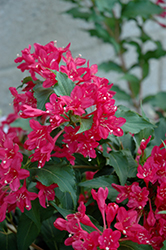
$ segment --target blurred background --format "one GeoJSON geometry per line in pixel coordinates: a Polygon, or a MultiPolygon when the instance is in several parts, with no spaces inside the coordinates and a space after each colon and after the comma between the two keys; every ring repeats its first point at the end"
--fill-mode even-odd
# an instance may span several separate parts
{"type": "MultiPolygon", "coordinates": [[[[98,64],[111,59],[116,61],[117,56],[114,50],[107,41],[105,42],[96,36],[92,36],[84,30],[93,28],[93,22],[87,22],[83,19],[75,18],[63,12],[74,7],[74,3],[71,1],[55,0],[14,0],[0,0],[0,81],[1,85],[0,96],[0,111],[2,116],[12,112],[12,97],[8,88],[11,86],[16,87],[21,84],[22,77],[29,76],[28,72],[22,73],[14,62],[14,60],[21,51],[31,43],[33,49],[33,43],[45,44],[51,41],[57,40],[58,47],[66,46],[70,42],[73,56],[80,54],[85,58],[90,61],[90,65],[95,63],[98,64]]],[[[162,56],[161,58],[153,58],[149,60],[149,70],[148,75],[144,81],[142,87],[143,96],[150,94],[154,94],[161,90],[166,91],[166,56],[162,56]]],[[[166,51],[166,29],[157,24],[158,23],[148,21],[145,28],[154,40],[159,40],[166,51]]],[[[110,82],[115,83],[123,90],[127,91],[127,87],[126,83],[123,79],[119,80],[118,76],[116,71],[105,72],[104,70],[99,70],[99,76],[108,78],[110,82]]],[[[136,36],[138,32],[132,20],[128,20],[123,26],[122,35],[121,33],[122,38],[136,36]]],[[[124,53],[124,58],[129,65],[133,64],[136,57],[136,53],[135,48],[131,46],[131,48],[124,53]]],[[[150,49],[155,50],[153,42],[147,41],[144,47],[145,51],[150,49]]],[[[139,70],[135,69],[135,75],[139,74],[139,70]]]]}

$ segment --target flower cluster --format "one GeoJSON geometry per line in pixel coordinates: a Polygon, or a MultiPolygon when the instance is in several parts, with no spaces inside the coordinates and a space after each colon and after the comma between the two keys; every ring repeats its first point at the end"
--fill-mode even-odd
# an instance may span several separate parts
{"type": "MultiPolygon", "coordinates": [[[[137,212],[137,218],[143,216],[144,220],[143,222],[144,232],[141,233],[141,240],[142,244],[147,244],[152,245],[153,248],[159,250],[162,246],[162,244],[166,237],[165,229],[166,219],[164,212],[166,209],[166,150],[163,143],[159,146],[154,146],[152,150],[151,154],[147,159],[143,165],[139,165],[137,171],[138,171],[137,176],[139,179],[143,179],[146,186],[141,188],[138,182],[134,182],[130,185],[121,186],[116,184],[111,184],[119,193],[115,202],[120,203],[127,199],[127,207],[133,211],[137,212]]],[[[136,239],[132,238],[126,233],[128,239],[138,243],[136,239]]]]}
{"type": "Polygon", "coordinates": [[[23,212],[25,207],[29,211],[31,208],[31,200],[38,198],[42,207],[46,207],[47,202],[55,199],[55,193],[54,189],[58,186],[55,182],[51,186],[46,186],[36,180],[36,192],[28,192],[27,178],[30,176],[30,172],[24,168],[23,159],[23,155],[29,156],[31,162],[38,162],[38,168],[42,168],[52,157],[65,157],[72,164],[74,164],[74,153],[81,153],[84,157],[95,158],[96,156],[95,148],[99,146],[99,142],[102,138],[106,139],[110,133],[119,136],[124,135],[121,127],[125,122],[125,118],[118,118],[114,116],[117,109],[113,98],[114,92],[110,90],[111,86],[106,78],[96,77],[97,69],[97,65],[89,66],[89,61],[85,67],[86,60],[80,57],[73,58],[69,49],[70,44],[65,48],[58,48],[54,42],[50,42],[44,46],[39,44],[34,44],[34,52],[31,54],[31,46],[23,50],[21,55],[14,61],[21,64],[17,67],[23,72],[27,69],[32,77],[26,77],[23,81],[21,94],[14,86],[9,89],[14,98],[13,103],[14,113],[8,115],[7,119],[3,121],[0,131],[0,201],[0,221],[4,220],[7,212],[13,211],[17,207],[23,212]],[[30,132],[21,127],[10,127],[11,124],[18,119],[25,119],[29,118],[30,132]],[[43,101],[43,92],[47,97],[42,107],[39,105],[38,95],[43,101]],[[62,139],[62,144],[56,142],[61,135],[62,139]],[[43,81],[37,79],[37,75],[43,78],[43,81]]]}
{"type": "Polygon", "coordinates": [[[166,140],[159,147],[151,143],[152,136],[147,132],[149,128],[154,132],[152,123],[133,112],[119,109],[119,113],[116,118],[117,107],[113,98],[115,92],[111,90],[112,84],[109,84],[108,80],[97,76],[97,65],[90,66],[81,56],[73,58],[69,49],[70,44],[65,48],[58,48],[53,41],[43,46],[39,44],[34,44],[34,52],[31,54],[31,46],[22,51],[22,55],[14,61],[21,64],[17,67],[23,71],[28,70],[31,76],[23,79],[21,93],[14,87],[9,88],[13,98],[14,113],[8,115],[7,119],[2,122],[0,129],[0,223],[4,220],[7,214],[15,211],[18,207],[23,214],[25,209],[30,210],[34,205],[33,216],[28,217],[39,228],[47,216],[42,216],[35,214],[40,205],[46,209],[50,204],[57,209],[53,216],[55,221],[54,226],[61,231],[67,231],[69,235],[64,242],[66,246],[71,246],[76,250],[95,250],[99,249],[116,250],[124,243],[143,244],[155,250],[161,249],[166,238],[166,140]],[[125,133],[123,137],[122,125],[127,121],[119,115],[130,118],[134,117],[138,123],[135,128],[129,121],[129,128],[124,126],[125,133]],[[76,209],[78,202],[78,211],[74,213],[69,212],[65,219],[58,217],[61,212],[66,214],[69,208],[76,209]],[[109,188],[114,191],[113,198],[109,193],[109,188]],[[142,139],[144,131],[148,138],[142,139]],[[106,186],[109,182],[109,187],[104,189],[100,186],[106,186]],[[88,216],[90,210],[94,219],[88,216]],[[102,221],[97,221],[99,213],[102,221]],[[131,127],[133,135],[128,131],[131,127]],[[37,198],[39,202],[31,202],[37,198]],[[37,79],[37,75],[39,75],[42,80],[37,79]],[[141,144],[138,146],[138,136],[141,144]],[[115,194],[118,190],[118,194],[115,200],[115,194]],[[153,146],[148,149],[149,144],[153,146]]]}
{"type": "MultiPolygon", "coordinates": [[[[101,226],[96,227],[85,213],[85,205],[83,205],[83,201],[81,201],[76,214],[66,216],[66,220],[59,218],[54,222],[54,226],[60,230],[65,230],[69,232],[69,238],[66,239],[65,244],[70,245],[76,250],[91,249],[97,249],[97,247],[108,250],[111,249],[118,249],[119,243],[128,240],[140,244],[151,245],[155,250],[159,250],[163,246],[163,242],[166,238],[166,232],[165,228],[166,222],[166,215],[165,217],[166,206],[166,149],[163,142],[160,146],[154,146],[150,156],[148,157],[143,166],[139,165],[138,170],[137,177],[144,180],[144,187],[142,181],[140,187],[140,181],[134,182],[130,185],[125,184],[124,186],[118,185],[114,183],[112,185],[119,193],[115,202],[120,203],[127,200],[125,207],[123,206],[119,207],[116,203],[110,203],[106,204],[106,200],[108,195],[108,188],[99,188],[97,193],[93,188],[91,192],[93,199],[97,201],[97,204],[102,216],[103,222],[103,230],[101,230],[101,226]],[[81,223],[94,229],[89,233],[81,228],[81,223]],[[112,229],[114,225],[115,230],[112,229]]],[[[141,142],[142,155],[151,137],[151,135],[148,139],[141,142]]]]}
{"type": "Polygon", "coordinates": [[[125,118],[117,118],[115,115],[116,110],[115,101],[112,97],[116,93],[110,90],[111,86],[107,79],[98,77],[95,75],[97,72],[97,65],[89,66],[89,61],[85,67],[86,60],[80,57],[73,58],[69,48],[70,44],[65,48],[57,48],[53,41],[44,46],[34,43],[35,53],[30,52],[31,47],[27,48],[22,51],[22,55],[14,61],[22,63],[17,67],[23,71],[28,70],[31,75],[32,80],[26,82],[26,86],[23,90],[25,94],[18,94],[16,89],[12,88],[10,90],[14,98],[14,108],[17,115],[23,118],[31,118],[30,125],[33,131],[28,134],[28,139],[24,144],[25,149],[34,152],[31,156],[31,161],[39,161],[38,168],[43,167],[46,161],[49,161],[50,157],[66,157],[69,162],[74,165],[74,153],[80,153],[85,157],[96,158],[95,148],[99,146],[99,141],[108,137],[109,133],[119,136],[124,135],[121,127],[125,122],[125,118]],[[44,110],[37,108],[34,89],[42,84],[43,90],[48,88],[49,98],[49,102],[45,103],[44,110]],[[36,73],[45,79],[40,85],[37,81],[36,73]],[[61,86],[61,79],[64,80],[66,74],[68,77],[68,84],[61,86]],[[61,147],[56,143],[58,138],[62,133],[63,137],[61,147]],[[51,136],[51,133],[58,131],[54,137],[51,136]],[[65,65],[58,66],[62,61],[65,65]],[[70,90],[64,90],[65,88],[70,90]]]}
{"type": "Polygon", "coordinates": [[[78,212],[74,214],[67,215],[66,220],[62,218],[58,218],[54,223],[54,226],[60,230],[65,230],[69,232],[69,237],[65,241],[65,245],[69,246],[70,244],[76,250],[81,250],[85,249],[90,250],[99,248],[109,250],[109,249],[116,250],[119,246],[119,240],[121,237],[121,233],[118,229],[113,231],[110,227],[111,222],[113,221],[119,209],[118,205],[114,203],[109,203],[107,206],[105,202],[108,194],[108,189],[99,188],[98,192],[92,189],[92,194],[93,198],[97,201],[98,206],[103,218],[104,228],[103,232],[97,227],[92,222],[89,217],[85,214],[86,210],[85,206],[82,201],[78,208],[78,212]],[[81,224],[91,227],[93,229],[91,233],[89,233],[85,230],[83,230],[81,224]],[[107,221],[108,229],[106,223],[107,221]],[[106,220],[105,218],[106,215],[106,220]]]}
{"type": "Polygon", "coordinates": [[[14,211],[17,206],[23,213],[25,208],[30,211],[31,207],[31,201],[38,197],[40,202],[41,206],[45,207],[45,202],[49,200],[54,200],[55,196],[54,188],[58,186],[56,184],[50,185],[52,186],[47,187],[43,185],[38,181],[36,186],[39,190],[38,194],[33,192],[28,192],[26,184],[26,180],[30,175],[28,170],[22,168],[23,155],[19,150],[19,145],[17,144],[18,138],[16,132],[11,129],[6,133],[1,129],[0,132],[0,158],[1,162],[0,167],[0,221],[4,220],[6,216],[6,212],[14,211]],[[23,185],[21,184],[21,180],[24,180],[23,185]]]}

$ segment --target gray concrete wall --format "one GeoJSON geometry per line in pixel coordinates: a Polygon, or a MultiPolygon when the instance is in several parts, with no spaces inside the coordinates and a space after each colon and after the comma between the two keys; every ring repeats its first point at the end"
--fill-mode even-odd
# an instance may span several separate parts
{"type": "MultiPolygon", "coordinates": [[[[12,98],[8,89],[11,86],[18,86],[23,78],[28,75],[28,72],[22,73],[16,68],[18,66],[13,62],[17,54],[30,44],[37,42],[43,45],[53,40],[57,40],[59,46],[65,46],[71,41],[71,50],[74,56],[78,55],[80,53],[85,58],[90,60],[90,64],[97,63],[97,64],[114,56],[113,52],[109,45],[110,44],[104,44],[99,40],[90,36],[82,30],[90,26],[83,21],[71,18],[71,16],[61,13],[69,8],[72,4],[59,0],[0,0],[0,82],[0,105],[1,115],[5,115],[13,110],[10,104],[12,102],[12,98]]],[[[149,93],[153,94],[161,90],[166,90],[166,58],[162,58],[159,62],[155,60],[151,60],[151,73],[144,83],[143,91],[144,95],[149,93]]],[[[161,39],[166,49],[166,30],[164,31],[157,25],[152,27],[149,25],[148,29],[153,34],[156,39],[161,39]]],[[[113,73],[106,74],[100,71],[98,75],[106,77],[112,82],[117,82],[117,75],[113,73]]],[[[130,51],[126,56],[129,63],[134,60],[135,56],[134,51],[130,51]]],[[[131,23],[131,27],[124,30],[124,34],[129,32],[135,32],[131,23]]],[[[126,88],[124,82],[121,82],[121,87],[126,88]]]]}

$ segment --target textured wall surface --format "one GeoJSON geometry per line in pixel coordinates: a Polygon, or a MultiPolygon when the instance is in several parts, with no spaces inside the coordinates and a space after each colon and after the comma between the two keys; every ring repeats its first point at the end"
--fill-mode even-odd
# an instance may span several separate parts
{"type": "MultiPolygon", "coordinates": [[[[108,44],[104,44],[99,40],[90,36],[82,30],[90,26],[88,24],[78,19],[73,19],[69,16],[62,13],[72,5],[61,0],[0,0],[0,81],[1,86],[0,97],[0,105],[1,115],[4,115],[12,111],[10,103],[12,102],[12,98],[8,89],[11,86],[18,86],[21,82],[24,76],[28,75],[28,72],[22,73],[17,69],[14,60],[19,52],[29,45],[37,42],[41,44],[45,44],[52,40],[58,40],[58,46],[65,46],[71,41],[71,50],[74,56],[75,56],[81,53],[83,57],[90,60],[90,64],[99,63],[112,57],[114,57],[113,51],[108,44]]],[[[166,58],[162,58],[158,63],[156,60],[151,60],[150,75],[144,82],[143,91],[144,95],[148,93],[153,94],[161,90],[166,90],[166,58]]],[[[157,39],[161,39],[166,49],[166,31],[161,30],[158,25],[153,26],[149,23],[146,27],[152,35],[157,39]]],[[[100,71],[98,75],[107,77],[112,82],[116,82],[117,76],[115,73],[106,74],[100,71]]],[[[126,56],[129,63],[135,60],[135,52],[131,50],[126,56]]],[[[130,32],[133,34],[135,30],[132,24],[124,29],[124,36],[130,32]]],[[[121,87],[125,89],[125,84],[121,81],[121,87]]]]}

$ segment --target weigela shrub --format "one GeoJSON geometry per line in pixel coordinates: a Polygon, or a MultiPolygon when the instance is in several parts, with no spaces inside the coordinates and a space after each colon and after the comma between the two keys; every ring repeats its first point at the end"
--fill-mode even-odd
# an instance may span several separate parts
{"type": "Polygon", "coordinates": [[[31,52],[31,46],[23,50],[21,55],[14,61],[19,64],[18,68],[23,72],[27,70],[31,75],[23,79],[22,84],[18,89],[11,87],[10,91],[13,97],[13,104],[14,112],[8,115],[6,120],[2,122],[0,132],[0,218],[2,230],[9,229],[2,237],[3,245],[9,232],[14,242],[13,249],[27,249],[31,245],[38,250],[43,243],[47,245],[48,249],[53,249],[51,241],[56,241],[56,249],[62,249],[63,244],[77,250],[103,249],[108,250],[124,249],[141,245],[142,249],[161,249],[166,238],[165,219],[166,201],[166,155],[165,142],[161,143],[161,139],[165,139],[165,133],[161,135],[161,129],[165,132],[166,127],[164,119],[156,125],[152,124],[148,119],[122,106],[116,107],[114,98],[115,92],[111,90],[112,84],[105,78],[97,77],[97,65],[92,65],[80,56],[73,59],[70,49],[70,44],[64,48],[58,48],[54,41],[44,45],[34,44],[34,52],[31,52]],[[53,232],[52,236],[45,234],[43,229],[49,226],[53,232]],[[29,229],[29,234],[24,236],[25,227],[29,229]]]}

